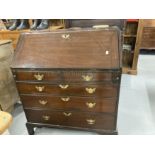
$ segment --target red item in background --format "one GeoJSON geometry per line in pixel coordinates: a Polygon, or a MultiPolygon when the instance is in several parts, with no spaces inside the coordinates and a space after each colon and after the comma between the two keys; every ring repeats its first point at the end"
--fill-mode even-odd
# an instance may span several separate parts
{"type": "Polygon", "coordinates": [[[127,19],[127,22],[138,22],[140,20],[136,19],[127,19]]]}

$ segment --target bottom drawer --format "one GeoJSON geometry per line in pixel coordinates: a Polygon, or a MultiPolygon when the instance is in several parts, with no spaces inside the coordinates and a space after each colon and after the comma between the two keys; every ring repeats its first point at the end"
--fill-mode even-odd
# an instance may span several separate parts
{"type": "Polygon", "coordinates": [[[37,123],[42,123],[55,125],[59,125],[73,127],[98,129],[113,130],[115,130],[116,129],[115,124],[115,116],[114,116],[110,114],[100,114],[84,113],[80,112],[62,111],[58,111],[40,110],[25,110],[26,116],[28,120],[28,122],[37,123]]]}

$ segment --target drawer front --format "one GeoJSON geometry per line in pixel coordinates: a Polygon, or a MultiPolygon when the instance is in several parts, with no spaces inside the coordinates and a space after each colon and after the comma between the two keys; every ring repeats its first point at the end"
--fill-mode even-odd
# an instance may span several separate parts
{"type": "Polygon", "coordinates": [[[120,72],[119,71],[115,72],[111,71],[105,72],[97,71],[99,72],[83,71],[14,71],[15,79],[18,81],[54,81],[59,81],[76,82],[84,82],[105,81],[109,81],[113,80],[115,81],[119,80],[120,76],[120,72]]]}
{"type": "Polygon", "coordinates": [[[39,123],[51,124],[56,125],[60,125],[74,127],[86,128],[99,129],[112,130],[116,128],[115,125],[115,118],[113,115],[107,114],[97,114],[83,113],[67,111],[58,111],[60,112],[52,111],[34,110],[25,110],[26,116],[28,120],[28,122],[39,123]]]}
{"type": "Polygon", "coordinates": [[[144,27],[142,37],[141,48],[155,48],[155,28],[153,27],[144,27]]]}
{"type": "Polygon", "coordinates": [[[108,112],[112,113],[115,112],[117,98],[103,98],[85,97],[66,96],[58,96],[54,97],[50,96],[45,96],[41,95],[39,96],[35,96],[21,95],[21,100],[24,106],[24,108],[38,108],[46,110],[44,109],[49,109],[70,110],[90,111],[95,112],[108,112]]]}
{"type": "Polygon", "coordinates": [[[61,79],[61,73],[58,71],[49,71],[51,72],[45,71],[14,71],[13,73],[16,80],[19,81],[60,81],[61,79]]]}
{"type": "Polygon", "coordinates": [[[108,84],[96,85],[90,84],[92,85],[85,85],[77,84],[79,85],[67,84],[59,84],[55,85],[49,84],[31,83],[33,84],[27,83],[19,83],[21,82],[17,83],[17,87],[20,94],[34,94],[38,93],[43,94],[61,95],[70,95],[87,96],[94,96],[111,97],[116,97],[118,93],[118,85],[108,84]]]}
{"type": "Polygon", "coordinates": [[[105,72],[98,71],[98,72],[85,71],[81,72],[83,71],[80,72],[76,71],[78,72],[74,71],[73,72],[69,71],[71,72],[63,72],[63,79],[64,81],[77,82],[94,82],[109,81],[118,81],[120,78],[120,74],[119,70],[118,72],[109,71],[105,72]]]}

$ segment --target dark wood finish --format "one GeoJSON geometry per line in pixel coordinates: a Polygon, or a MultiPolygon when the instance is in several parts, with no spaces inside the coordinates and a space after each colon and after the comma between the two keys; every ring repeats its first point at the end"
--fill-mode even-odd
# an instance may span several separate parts
{"type": "Polygon", "coordinates": [[[12,70],[21,99],[28,122],[26,124],[29,134],[34,134],[34,127],[50,127],[67,128],[97,132],[100,134],[117,134],[116,126],[117,120],[117,112],[118,106],[121,75],[121,60],[120,31],[116,28],[108,28],[104,29],[90,29],[62,30],[49,33],[45,32],[41,33],[36,32],[23,34],[20,38],[12,66],[12,70]]]}
{"type": "Polygon", "coordinates": [[[41,110],[25,110],[26,115],[29,122],[38,123],[50,124],[59,125],[73,126],[76,127],[89,128],[98,129],[103,128],[106,130],[114,130],[115,128],[115,120],[113,115],[104,114],[84,113],[80,112],[64,111],[51,111],[53,112],[46,110],[47,111],[41,110]],[[94,124],[88,124],[87,120],[95,120],[94,124]],[[64,113],[71,114],[70,116],[65,116],[64,113]],[[49,117],[48,120],[45,120],[44,118],[45,116],[49,117]]]}
{"type": "MultiPolygon", "coordinates": [[[[18,81],[17,85],[18,91],[20,94],[33,94],[37,93],[41,94],[45,94],[62,95],[71,95],[88,96],[93,96],[110,97],[115,97],[117,96],[117,92],[118,86],[117,84],[102,84],[98,85],[94,84],[85,85],[75,84],[68,84],[68,88],[64,89],[61,89],[59,86],[59,84],[54,85],[55,84],[35,83],[19,83],[18,81]],[[39,87],[44,87],[44,88],[42,92],[40,92],[36,89],[37,85],[39,87]],[[92,93],[87,92],[86,88],[90,89],[94,89],[96,90],[92,93]]],[[[60,83],[60,84],[65,85],[68,83],[60,83]]]]}
{"type": "Polygon", "coordinates": [[[28,131],[29,134],[32,135],[34,134],[34,128],[38,127],[39,128],[43,127],[54,128],[66,129],[71,130],[69,129],[76,130],[87,131],[92,132],[96,132],[97,134],[104,135],[118,135],[118,131],[116,130],[106,130],[102,129],[84,128],[70,126],[56,125],[51,124],[35,123],[27,122],[26,124],[28,131]]]}
{"type": "Polygon", "coordinates": [[[38,70],[32,71],[27,71],[22,70],[22,71],[19,70],[14,72],[15,79],[18,81],[32,81],[36,82],[38,81],[35,76],[36,75],[43,75],[43,79],[39,81],[48,82],[57,82],[61,81],[74,82],[87,82],[85,78],[87,76],[91,77],[91,78],[90,82],[105,81],[112,81],[112,80],[116,81],[120,79],[120,71],[89,71],[91,70],[85,71],[87,70],[81,71],[82,70],[78,71],[59,71],[61,70],[53,71],[42,71],[38,70]]]}
{"type": "Polygon", "coordinates": [[[53,32],[47,32],[43,34],[39,33],[26,33],[21,36],[20,40],[20,44],[17,48],[15,59],[19,61],[13,61],[12,66],[14,68],[50,68],[51,66],[54,68],[96,68],[109,69],[113,68],[120,69],[120,61],[118,61],[120,56],[119,50],[119,46],[118,33],[120,32],[113,28],[109,29],[86,29],[78,31],[79,30],[61,30],[53,32]],[[68,36],[68,38],[64,40],[63,36],[68,36]]]}
{"type": "Polygon", "coordinates": [[[32,124],[28,123],[26,123],[27,130],[29,135],[33,135],[34,133],[34,128],[32,124]]]}
{"type": "Polygon", "coordinates": [[[23,71],[16,71],[15,70],[14,75],[17,81],[38,81],[35,76],[36,75],[43,75],[43,79],[40,81],[60,81],[61,79],[61,72],[59,71],[49,71],[51,72],[45,71],[27,71],[21,70],[23,71]]]}
{"type": "Polygon", "coordinates": [[[99,112],[103,112],[114,113],[116,108],[117,102],[117,97],[113,98],[104,98],[88,97],[70,96],[62,96],[38,95],[21,95],[21,100],[23,104],[25,109],[29,109],[34,108],[48,110],[48,109],[67,110],[73,110],[86,111],[99,112]],[[93,105],[95,106],[90,106],[93,105]],[[68,100],[65,100],[66,99],[68,100]]]}

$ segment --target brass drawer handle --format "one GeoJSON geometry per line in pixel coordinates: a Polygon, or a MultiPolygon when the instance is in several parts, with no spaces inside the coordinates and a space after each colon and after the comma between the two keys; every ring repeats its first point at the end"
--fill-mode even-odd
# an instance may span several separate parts
{"type": "Polygon", "coordinates": [[[42,118],[46,121],[48,121],[50,118],[51,117],[47,115],[43,115],[42,118]]]}
{"type": "Polygon", "coordinates": [[[45,86],[35,86],[36,90],[39,92],[43,92],[43,91],[45,88],[45,86]]]}
{"type": "Polygon", "coordinates": [[[48,101],[44,100],[39,100],[39,103],[42,105],[46,105],[48,101]]]}
{"type": "Polygon", "coordinates": [[[39,81],[43,80],[44,76],[44,74],[42,74],[36,73],[38,74],[34,74],[35,79],[39,81]]]}
{"type": "Polygon", "coordinates": [[[95,103],[89,102],[88,102],[85,104],[89,107],[87,108],[91,108],[95,107],[96,103],[94,102],[95,103]]]}
{"type": "Polygon", "coordinates": [[[93,77],[94,76],[86,75],[82,75],[82,78],[86,81],[91,81],[93,77]]]}
{"type": "Polygon", "coordinates": [[[63,39],[69,39],[70,38],[70,34],[63,34],[61,35],[63,39]]]}
{"type": "Polygon", "coordinates": [[[66,89],[70,86],[68,85],[61,85],[60,83],[59,87],[62,89],[66,89]]]}
{"type": "Polygon", "coordinates": [[[62,97],[61,100],[65,102],[68,102],[70,99],[70,97],[62,97]]]}
{"type": "Polygon", "coordinates": [[[72,113],[69,113],[63,112],[64,116],[67,116],[68,117],[72,115],[72,113]]]}
{"type": "Polygon", "coordinates": [[[95,120],[91,119],[88,119],[86,120],[89,125],[91,125],[95,124],[95,120]]]}
{"type": "Polygon", "coordinates": [[[86,91],[90,94],[94,93],[96,90],[96,88],[85,88],[86,91]]]}

